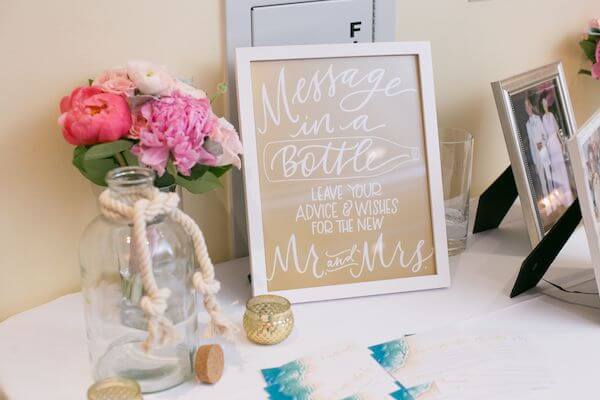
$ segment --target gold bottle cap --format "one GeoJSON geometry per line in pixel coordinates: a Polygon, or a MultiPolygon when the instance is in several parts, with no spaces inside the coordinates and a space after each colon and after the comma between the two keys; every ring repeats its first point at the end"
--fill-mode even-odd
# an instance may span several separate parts
{"type": "Polygon", "coordinates": [[[142,400],[141,389],[138,383],[133,380],[115,377],[113,378],[109,378],[98,381],[91,386],[88,390],[87,395],[88,400],[142,400]]]}

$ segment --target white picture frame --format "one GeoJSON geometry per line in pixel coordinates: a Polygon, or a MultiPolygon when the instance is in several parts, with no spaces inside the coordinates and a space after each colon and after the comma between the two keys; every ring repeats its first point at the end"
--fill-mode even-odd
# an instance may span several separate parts
{"type": "Polygon", "coordinates": [[[284,296],[294,303],[373,295],[448,287],[450,283],[440,159],[432,64],[430,44],[426,42],[392,42],[388,43],[314,45],[238,48],[236,52],[236,73],[241,137],[244,147],[244,165],[243,169],[245,185],[252,284],[254,296],[268,293],[284,296]],[[268,286],[264,237],[263,214],[259,182],[260,174],[257,147],[252,68],[254,62],[277,62],[291,60],[345,59],[372,56],[416,57],[420,92],[424,146],[424,154],[429,202],[428,207],[431,215],[432,251],[435,262],[435,274],[402,278],[281,290],[269,290],[268,286]]]}
{"type": "Polygon", "coordinates": [[[596,280],[597,285],[600,292],[600,173],[600,147],[590,148],[590,146],[600,146],[600,111],[597,111],[580,129],[571,139],[568,144],[569,153],[571,158],[580,207],[596,280]],[[591,151],[593,154],[593,158],[589,156],[591,151]],[[597,170],[592,173],[590,169],[597,170]]]}

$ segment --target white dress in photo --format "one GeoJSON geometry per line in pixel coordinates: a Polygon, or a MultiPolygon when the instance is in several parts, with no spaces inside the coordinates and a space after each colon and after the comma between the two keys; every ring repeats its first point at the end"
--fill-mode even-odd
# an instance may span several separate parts
{"type": "MultiPolygon", "coordinates": [[[[546,142],[547,136],[541,117],[535,114],[530,116],[530,117],[526,124],[527,133],[529,141],[529,145],[537,175],[540,182],[542,193],[542,197],[545,198],[553,191],[553,183],[551,167],[552,163],[546,142]]],[[[546,210],[548,214],[552,212],[551,208],[550,210],[546,210]]]]}
{"type": "Polygon", "coordinates": [[[551,160],[552,178],[554,182],[553,186],[559,188],[561,199],[565,204],[563,205],[569,205],[573,200],[563,149],[559,136],[559,127],[553,113],[549,112],[544,114],[542,119],[547,138],[546,144],[551,160]]]}

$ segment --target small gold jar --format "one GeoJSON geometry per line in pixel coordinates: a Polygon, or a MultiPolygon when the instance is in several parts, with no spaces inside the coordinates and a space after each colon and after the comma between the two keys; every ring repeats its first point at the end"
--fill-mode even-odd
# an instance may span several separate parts
{"type": "Polygon", "coordinates": [[[294,325],[294,320],[291,308],[290,302],[283,297],[274,295],[259,295],[248,300],[246,304],[246,310],[243,319],[243,325],[248,338],[255,343],[269,345],[280,343],[290,335],[294,325]]]}

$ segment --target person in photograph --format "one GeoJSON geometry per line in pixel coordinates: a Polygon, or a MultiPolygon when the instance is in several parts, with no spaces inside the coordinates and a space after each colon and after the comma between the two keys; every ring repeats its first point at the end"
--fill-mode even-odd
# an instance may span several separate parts
{"type": "MultiPolygon", "coordinates": [[[[525,99],[525,110],[529,118],[526,123],[526,127],[533,164],[540,183],[542,194],[542,198],[546,198],[554,189],[551,167],[552,163],[547,146],[547,136],[542,119],[540,116],[535,113],[531,100],[527,96],[525,99]]],[[[555,210],[551,202],[547,202],[545,211],[548,216],[555,210]]]]}
{"type": "Polygon", "coordinates": [[[599,153],[600,149],[596,140],[592,139],[587,147],[587,161],[589,185],[592,194],[594,211],[597,222],[600,218],[600,155],[599,153]]]}
{"type": "Polygon", "coordinates": [[[546,135],[546,147],[548,151],[551,163],[551,173],[554,187],[558,188],[560,192],[558,198],[562,202],[564,206],[568,206],[573,200],[570,185],[569,176],[567,170],[564,149],[560,137],[560,128],[555,117],[554,113],[549,110],[549,98],[550,94],[542,98],[542,107],[544,112],[542,120],[546,135]]]}

